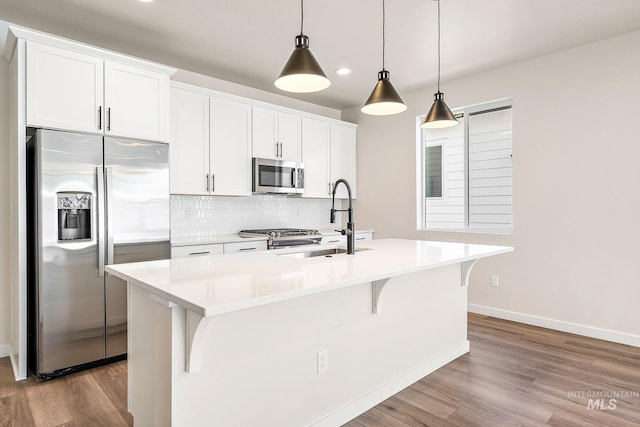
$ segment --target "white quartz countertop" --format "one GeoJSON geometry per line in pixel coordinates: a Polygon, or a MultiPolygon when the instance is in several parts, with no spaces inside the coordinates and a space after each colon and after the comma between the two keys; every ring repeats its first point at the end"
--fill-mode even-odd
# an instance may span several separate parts
{"type": "Polygon", "coordinates": [[[160,297],[183,307],[201,316],[208,317],[319,293],[391,277],[468,261],[513,251],[512,247],[442,242],[393,239],[380,239],[357,242],[355,255],[339,254],[328,257],[296,258],[282,254],[336,247],[340,245],[311,246],[247,253],[181,258],[106,266],[107,271],[160,297]]]}

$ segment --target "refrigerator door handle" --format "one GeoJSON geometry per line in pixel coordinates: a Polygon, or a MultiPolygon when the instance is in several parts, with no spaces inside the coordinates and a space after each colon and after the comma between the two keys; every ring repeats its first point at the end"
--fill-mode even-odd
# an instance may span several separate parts
{"type": "Polygon", "coordinates": [[[106,183],[105,189],[106,195],[106,199],[105,203],[107,207],[106,218],[106,233],[107,255],[106,264],[109,265],[113,264],[114,260],[114,244],[113,221],[113,199],[112,172],[112,167],[105,167],[106,183]]]}
{"type": "Polygon", "coordinates": [[[98,277],[104,277],[105,261],[104,251],[105,247],[105,231],[104,227],[105,213],[104,180],[104,170],[100,167],[96,167],[96,174],[97,216],[96,224],[97,234],[97,258],[98,277]]]}

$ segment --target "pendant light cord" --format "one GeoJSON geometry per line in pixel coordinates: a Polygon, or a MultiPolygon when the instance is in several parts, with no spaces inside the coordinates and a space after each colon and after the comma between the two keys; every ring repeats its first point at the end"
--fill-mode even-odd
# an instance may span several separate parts
{"type": "Polygon", "coordinates": [[[384,72],[385,68],[385,24],[386,20],[385,13],[385,0],[382,0],[382,69],[384,72]]]}
{"type": "Polygon", "coordinates": [[[301,0],[301,24],[300,35],[303,35],[303,31],[304,13],[304,0],[301,0]]]}
{"type": "Polygon", "coordinates": [[[437,51],[438,62],[438,66],[437,87],[439,93],[440,91],[440,78],[441,58],[440,43],[441,45],[440,39],[441,35],[440,34],[440,0],[436,0],[437,2],[437,42],[438,46],[437,51]]]}

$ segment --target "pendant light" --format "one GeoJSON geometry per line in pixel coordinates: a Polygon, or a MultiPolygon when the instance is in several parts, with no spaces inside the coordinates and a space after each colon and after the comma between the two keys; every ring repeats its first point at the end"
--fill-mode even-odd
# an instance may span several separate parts
{"type": "Polygon", "coordinates": [[[385,68],[385,2],[382,0],[382,33],[383,37],[382,50],[382,69],[378,74],[378,81],[371,94],[364,105],[361,109],[363,113],[371,115],[390,115],[399,113],[405,111],[407,107],[403,102],[401,98],[389,80],[390,73],[385,68]]]}
{"type": "Polygon", "coordinates": [[[309,37],[303,34],[304,7],[303,0],[301,0],[301,24],[300,33],[295,39],[295,48],[288,61],[285,65],[281,73],[274,83],[277,88],[285,91],[299,93],[309,93],[323,90],[330,86],[331,83],[309,49],[309,37]]]}
{"type": "Polygon", "coordinates": [[[436,0],[438,4],[437,12],[438,20],[438,36],[437,40],[438,44],[438,65],[437,88],[437,92],[434,96],[434,103],[426,116],[420,127],[433,129],[450,127],[460,124],[444,101],[444,94],[440,90],[440,69],[441,65],[440,52],[440,0],[436,0]]]}

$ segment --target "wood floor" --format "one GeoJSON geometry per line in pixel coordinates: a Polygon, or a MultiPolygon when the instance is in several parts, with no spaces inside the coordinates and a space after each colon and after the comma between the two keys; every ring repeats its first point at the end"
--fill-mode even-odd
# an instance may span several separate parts
{"type": "MultiPolygon", "coordinates": [[[[619,427],[640,425],[640,349],[478,315],[469,315],[469,336],[471,351],[346,424],[346,427],[468,426],[612,426],[619,427]]],[[[126,410],[126,361],[41,383],[32,380],[14,383],[8,358],[0,359],[0,426],[132,426],[132,419],[126,410]]]]}

